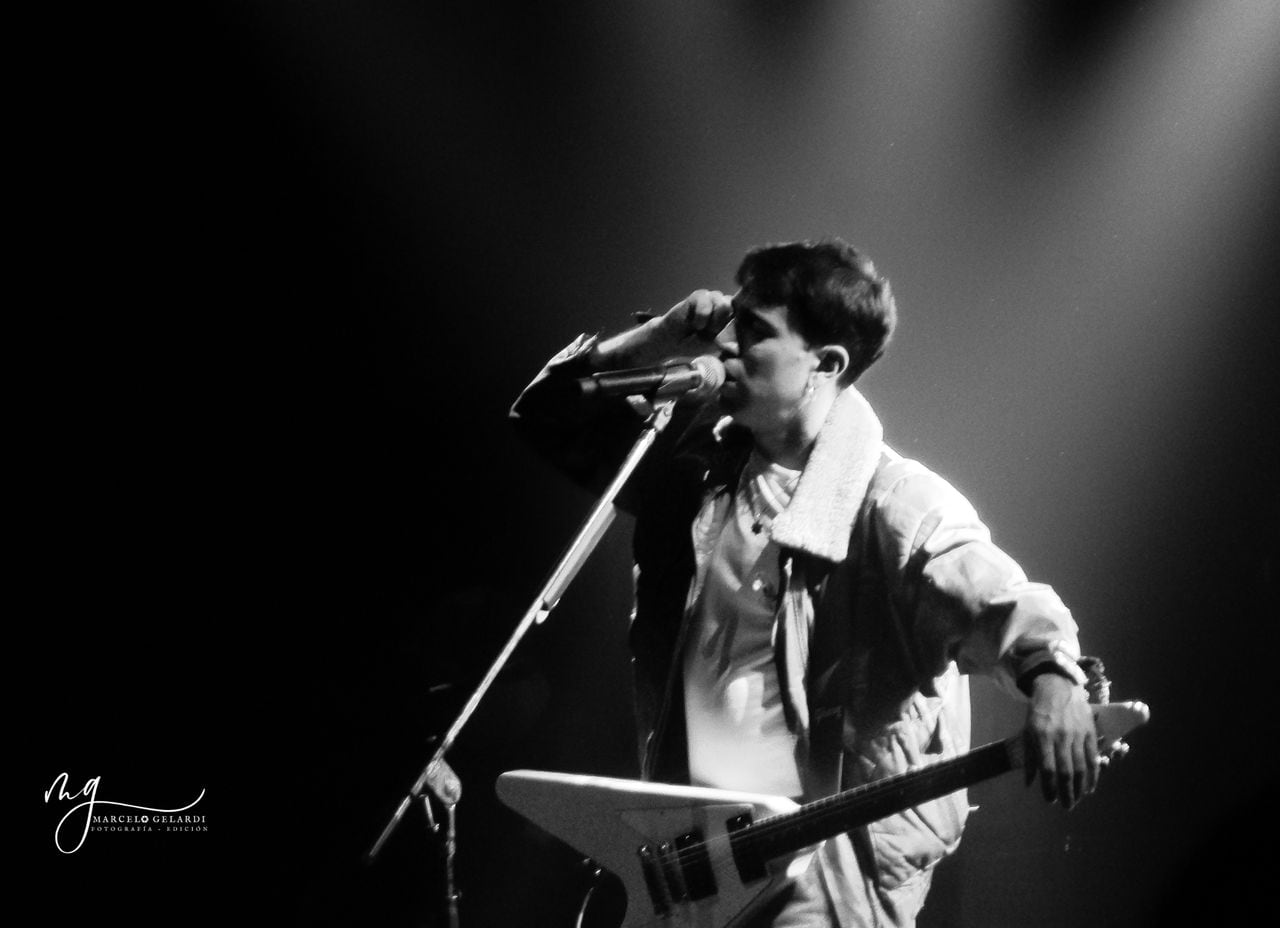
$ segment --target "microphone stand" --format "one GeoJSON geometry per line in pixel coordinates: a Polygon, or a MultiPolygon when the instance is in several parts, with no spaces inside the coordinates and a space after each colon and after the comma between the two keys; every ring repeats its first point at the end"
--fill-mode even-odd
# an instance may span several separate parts
{"type": "Polygon", "coordinates": [[[459,928],[459,896],[454,881],[454,859],[456,852],[456,807],[462,795],[461,782],[445,760],[445,755],[525,635],[533,626],[546,620],[616,517],[614,500],[671,418],[676,400],[666,400],[655,406],[643,396],[627,398],[646,418],[643,429],[615,476],[509,639],[443,738],[431,759],[392,815],[366,856],[366,863],[373,863],[415,799],[422,801],[430,830],[437,834],[440,828],[431,812],[430,796],[423,793],[428,789],[446,809],[446,896],[450,928],[459,928]]]}

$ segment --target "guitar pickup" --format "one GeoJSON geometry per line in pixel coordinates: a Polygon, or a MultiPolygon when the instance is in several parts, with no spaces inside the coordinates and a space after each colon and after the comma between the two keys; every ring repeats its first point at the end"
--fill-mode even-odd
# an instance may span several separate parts
{"type": "Polygon", "coordinates": [[[672,843],[666,841],[640,846],[638,856],[655,914],[662,918],[670,915],[673,906],[678,903],[699,900],[714,895],[717,888],[703,834],[699,829],[678,836],[672,843]]]}
{"type": "Polygon", "coordinates": [[[655,848],[650,845],[643,845],[637,851],[647,889],[656,915],[662,918],[670,915],[673,901],[665,879],[663,869],[655,848]]]}
{"type": "Polygon", "coordinates": [[[657,845],[655,853],[670,897],[673,902],[683,902],[689,900],[689,894],[680,861],[674,847],[671,843],[664,841],[657,845]]]}

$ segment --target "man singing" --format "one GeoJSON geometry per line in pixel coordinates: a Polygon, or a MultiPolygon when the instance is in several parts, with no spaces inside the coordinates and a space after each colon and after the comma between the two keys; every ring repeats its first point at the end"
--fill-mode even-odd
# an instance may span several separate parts
{"type": "MultiPolygon", "coordinates": [[[[656,780],[813,799],[963,753],[969,746],[968,673],[988,674],[1011,693],[1027,699],[1028,777],[1039,775],[1046,798],[1070,808],[1098,782],[1097,748],[1074,621],[1051,588],[1029,581],[1016,563],[997,547],[968,501],[940,477],[887,447],[877,416],[853,384],[883,353],[896,321],[891,288],[866,256],[840,240],[770,245],[748,252],[736,275],[736,295],[700,289],[665,313],[612,338],[581,337],[552,360],[514,405],[513,418],[531,441],[582,484],[600,490],[612,477],[643,423],[632,402],[580,397],[576,380],[596,371],[655,365],[672,359],[719,354],[727,377],[714,402],[682,405],[624,490],[618,505],[635,515],[636,604],[631,630],[643,777],[656,780]]],[[[912,926],[922,906],[935,864],[957,847],[969,807],[963,790],[825,841],[805,873],[751,922],[752,926],[912,926]]]]}

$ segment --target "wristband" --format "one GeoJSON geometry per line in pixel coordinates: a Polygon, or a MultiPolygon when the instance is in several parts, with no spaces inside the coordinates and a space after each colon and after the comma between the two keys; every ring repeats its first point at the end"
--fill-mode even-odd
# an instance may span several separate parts
{"type": "Polygon", "coordinates": [[[1066,666],[1058,660],[1046,660],[1032,667],[1017,678],[1017,686],[1024,694],[1031,695],[1032,689],[1032,684],[1036,677],[1046,673],[1053,673],[1070,681],[1075,685],[1081,685],[1082,672],[1076,667],[1070,667],[1066,666]],[[1073,668],[1076,672],[1072,673],[1073,668]]]}

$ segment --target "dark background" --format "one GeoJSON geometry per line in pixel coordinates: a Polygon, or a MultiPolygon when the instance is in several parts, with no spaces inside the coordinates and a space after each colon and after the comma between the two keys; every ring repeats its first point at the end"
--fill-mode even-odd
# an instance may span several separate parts
{"type": "MultiPolygon", "coordinates": [[[[863,382],[895,448],[936,468],[965,492],[1031,577],[1053,583],[1078,617],[1086,650],[1105,657],[1117,697],[1147,700],[1154,716],[1090,802],[1066,815],[1009,777],[979,788],[962,851],[939,870],[924,925],[1156,925],[1179,915],[1205,924],[1264,897],[1273,851],[1274,744],[1276,451],[1274,367],[1280,15],[1270,3],[570,3],[516,6],[315,1],[50,10],[13,30],[30,59],[15,93],[14,245],[15,478],[17,755],[44,923],[102,915],[145,925],[220,922],[410,926],[442,924],[440,852],[415,811],[371,870],[359,860],[525,609],[591,504],[513,439],[505,409],[545,359],[581,330],[618,330],[636,310],[661,311],[697,287],[729,288],[741,253],[760,242],[838,234],[866,249],[894,282],[903,321],[893,348],[863,382]],[[93,834],[74,856],[56,852],[51,830],[70,803],[41,800],[62,771],[76,787],[100,775],[99,799],[177,808],[206,788],[207,835],[93,834]]],[[[459,815],[463,925],[570,925],[581,881],[574,854],[497,807],[491,784],[501,770],[528,767],[623,776],[634,774],[625,635],[629,580],[625,522],[616,527],[549,623],[529,635],[449,757],[465,784],[459,815]]],[[[979,741],[1013,732],[1020,709],[979,687],[979,741]]]]}

